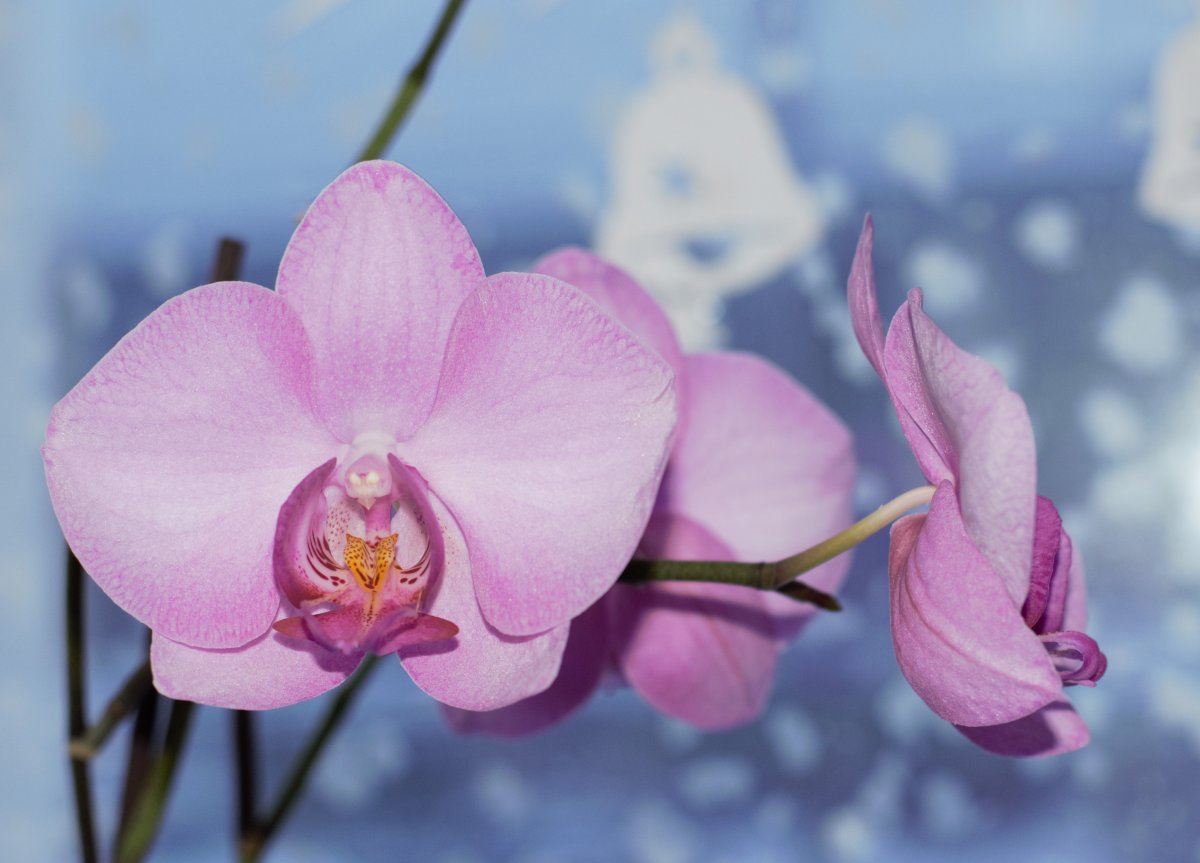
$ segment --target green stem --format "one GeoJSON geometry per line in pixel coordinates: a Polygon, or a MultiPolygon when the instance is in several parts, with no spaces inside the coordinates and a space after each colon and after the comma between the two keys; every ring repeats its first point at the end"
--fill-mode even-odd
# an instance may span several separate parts
{"type": "Polygon", "coordinates": [[[174,701],[168,722],[163,749],[151,766],[145,782],[132,809],[126,828],[118,838],[116,860],[120,863],[139,863],[148,852],[158,831],[169,796],[171,786],[186,739],[195,704],[187,701],[174,701]]]}
{"type": "Polygon", "coordinates": [[[112,699],[97,722],[69,741],[68,750],[72,758],[80,760],[87,760],[96,756],[118,724],[137,709],[151,684],[151,670],[148,660],[131,674],[122,687],[112,699]]]}
{"type": "Polygon", "coordinates": [[[925,486],[908,491],[880,507],[872,513],[836,535],[810,548],[778,561],[749,563],[710,561],[632,560],[620,578],[628,582],[671,581],[691,581],[735,584],[763,590],[779,591],[793,598],[833,610],[841,608],[836,598],[794,580],[800,575],[813,569],[850,549],[884,528],[911,509],[928,504],[935,490],[933,486],[925,486]]]}
{"type": "Polygon", "coordinates": [[[242,863],[252,863],[259,860],[267,844],[274,836],[298,800],[306,782],[327,741],[340,724],[352,703],[378,662],[379,657],[369,653],[353,676],[343,684],[309,741],[295,761],[289,774],[282,787],[278,800],[267,818],[253,831],[244,836],[240,855],[242,863]]]}
{"type": "Polygon", "coordinates": [[[356,162],[377,159],[385,153],[393,138],[402,126],[425,86],[441,48],[449,34],[465,0],[448,0],[443,9],[434,31],[417,61],[410,67],[387,112],[367,144],[356,158],[356,162]]]}
{"type": "MultiPolygon", "coordinates": [[[[65,609],[66,613],[66,638],[68,701],[68,739],[73,740],[86,730],[86,682],[84,573],[80,562],[69,548],[67,555],[65,609]]],[[[99,859],[97,848],[93,810],[91,776],[88,763],[71,755],[70,765],[81,854],[84,863],[98,863],[99,859]]]]}

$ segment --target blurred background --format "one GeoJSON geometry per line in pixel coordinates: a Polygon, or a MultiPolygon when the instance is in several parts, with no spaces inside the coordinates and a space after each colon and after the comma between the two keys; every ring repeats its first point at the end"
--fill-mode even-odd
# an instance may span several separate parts
{"type": "MultiPolygon", "coordinates": [[[[1099,688],[1071,691],[1094,736],[1085,751],[1048,761],[1010,762],[975,749],[915,698],[896,669],[887,628],[886,538],[860,547],[843,595],[847,611],[818,620],[788,654],[764,718],[738,731],[706,735],[655,715],[629,692],[604,693],[563,726],[516,743],[455,736],[397,666],[377,673],[268,859],[283,861],[812,861],[1200,861],[1200,292],[1200,32],[1191,0],[893,0],[588,3],[565,0],[470,0],[415,116],[390,153],[433,183],[471,230],[489,271],[520,268],[563,242],[595,246],[643,277],[671,309],[690,348],[724,345],[756,351],[789,370],[841,414],[856,434],[861,512],[920,482],[883,390],[853,343],[843,291],[863,213],[876,214],[876,267],[885,317],[919,284],[932,316],[962,345],[994,362],[1027,400],[1038,437],[1041,491],[1055,499],[1088,565],[1095,636],[1111,661],[1099,688]]],[[[0,574],[8,602],[0,637],[0,857],[23,861],[70,860],[75,848],[63,746],[61,540],[48,507],[37,451],[50,407],[127,329],[168,297],[206,281],[216,238],[229,233],[249,243],[244,278],[268,285],[298,214],[359,150],[440,11],[435,0],[283,0],[170,4],[138,0],[0,0],[0,391],[4,405],[0,574]]],[[[231,860],[233,796],[227,715],[202,708],[154,860],[231,860]]],[[[90,589],[93,717],[142,654],[138,626],[90,589]]],[[[263,716],[267,778],[278,777],[321,707],[308,703],[263,716]]],[[[96,764],[101,825],[110,830],[125,758],[122,735],[96,764]]]]}

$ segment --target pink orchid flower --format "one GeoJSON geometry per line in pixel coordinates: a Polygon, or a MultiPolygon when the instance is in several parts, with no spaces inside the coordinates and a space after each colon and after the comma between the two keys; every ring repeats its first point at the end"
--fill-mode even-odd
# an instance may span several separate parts
{"type": "Polygon", "coordinates": [[[350,168],[317,198],[287,245],[274,291],[239,281],[202,286],[166,303],[126,336],[54,409],[44,450],[51,499],[69,543],[91,575],[116,603],[153,630],[152,662],[156,686],[169,696],[229,707],[268,709],[315,696],[344,680],[366,652],[395,653],[418,685],[439,701],[471,709],[495,708],[539,692],[555,680],[571,621],[610,588],[640,538],[659,485],[676,413],[671,368],[581,292],[546,275],[506,273],[485,277],[477,251],[459,219],[424,181],[400,165],[375,161],[350,168]]]}
{"type": "MultiPolygon", "coordinates": [[[[842,423],[809,392],[768,362],[742,353],[717,353],[683,356],[671,325],[658,305],[626,274],[587,252],[569,248],[543,258],[536,269],[582,288],[673,365],[680,390],[680,422],[662,488],[637,554],[648,559],[774,561],[839,531],[850,523],[854,461],[849,433],[842,423]]],[[[724,729],[756,718],[767,701],[779,655],[815,611],[777,594],[726,584],[662,582],[644,585],[616,584],[599,603],[573,622],[561,672],[547,691],[504,709],[489,712],[447,711],[449,723],[458,730],[512,736],[538,731],[566,717],[586,701],[606,677],[624,681],[657,710],[705,729],[724,729]]],[[[836,591],[849,565],[845,555],[804,575],[805,581],[823,590],[836,591]]]]}
{"type": "Polygon", "coordinates": [[[887,387],[905,435],[927,480],[936,487],[928,513],[908,516],[892,525],[889,569],[893,642],[902,673],[925,702],[976,744],[995,753],[1016,756],[1049,755],[1074,750],[1088,743],[1087,727],[1064,696],[1064,687],[1076,684],[1091,686],[1103,675],[1107,662],[1094,641],[1082,632],[1087,619],[1082,563],[1052,503],[1036,492],[1036,458],[1032,428],[1023,402],[988,363],[958,348],[923,312],[921,291],[913,289],[891,323],[885,342],[877,303],[872,260],[873,224],[867,217],[849,279],[849,300],[855,332],[864,352],[887,387]]]}

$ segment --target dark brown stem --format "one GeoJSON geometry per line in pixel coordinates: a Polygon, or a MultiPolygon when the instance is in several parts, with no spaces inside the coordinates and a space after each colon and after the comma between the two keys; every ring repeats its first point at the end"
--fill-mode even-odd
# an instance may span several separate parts
{"type": "MultiPolygon", "coordinates": [[[[69,548],[67,554],[65,607],[66,615],[67,676],[68,690],[68,739],[71,740],[84,733],[87,726],[86,715],[85,586],[83,567],[69,548]]],[[[86,761],[72,757],[70,764],[81,857],[84,863],[98,863],[99,859],[96,841],[90,768],[86,761]]]]}

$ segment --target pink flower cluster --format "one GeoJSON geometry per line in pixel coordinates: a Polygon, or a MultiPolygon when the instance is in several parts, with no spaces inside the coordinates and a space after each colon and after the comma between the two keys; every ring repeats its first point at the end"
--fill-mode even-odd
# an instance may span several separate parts
{"type": "MultiPolygon", "coordinates": [[[[570,248],[545,257],[531,273],[486,275],[466,228],[428,185],[401,165],[372,161],[350,168],[315,200],[286,249],[274,291],[238,281],[201,286],[163,305],[123,339],[55,408],[43,449],[51,498],[71,548],[111,599],[153,630],[152,663],[156,687],[172,697],[243,709],[272,708],[316,696],[343,681],[367,653],[394,654],[419,686],[443,704],[454,728],[501,734],[526,734],[566,717],[608,679],[628,684],[656,709],[704,728],[725,728],[758,716],[766,702],[779,655],[812,616],[812,610],[777,594],[726,584],[617,582],[630,557],[744,561],[781,559],[849,525],[854,462],[848,431],[813,395],[765,361],[738,352],[684,356],[664,313],[630,277],[587,252],[570,248]]],[[[1083,628],[1082,569],[1052,505],[1035,495],[1033,442],[1023,404],[984,363],[958,350],[925,316],[915,293],[883,337],[871,278],[869,222],[851,276],[851,303],[859,341],[887,385],[917,459],[937,491],[928,515],[909,516],[894,527],[891,566],[893,628],[902,670],[931,707],[985,747],[1014,755],[1062,751],[1086,741],[1086,730],[1062,695],[1064,685],[1098,680],[1105,661],[1083,628]]],[[[846,554],[804,575],[809,585],[834,592],[849,566],[846,554]]]]}

